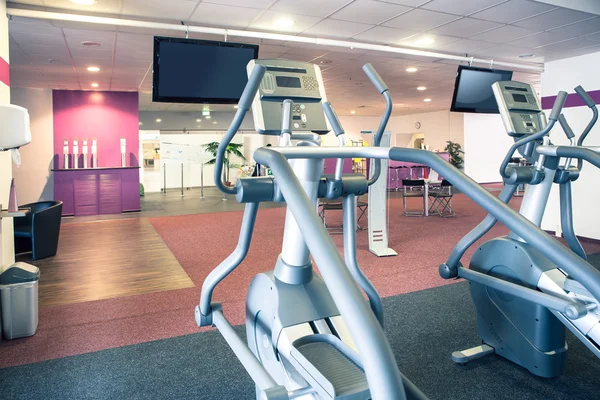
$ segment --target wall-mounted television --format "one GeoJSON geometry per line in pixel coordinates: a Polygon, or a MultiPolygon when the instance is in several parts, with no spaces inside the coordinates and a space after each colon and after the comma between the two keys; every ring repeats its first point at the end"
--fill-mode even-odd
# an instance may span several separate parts
{"type": "Polygon", "coordinates": [[[160,102],[226,104],[234,104],[238,102],[247,82],[247,76],[246,67],[249,61],[258,57],[258,45],[237,43],[178,38],[154,37],[153,87],[153,102],[160,102]]]}
{"type": "Polygon", "coordinates": [[[458,69],[453,97],[450,111],[456,112],[477,113],[499,113],[498,107],[492,89],[493,82],[502,81],[511,81],[513,72],[512,71],[489,69],[460,65],[458,69]]]}

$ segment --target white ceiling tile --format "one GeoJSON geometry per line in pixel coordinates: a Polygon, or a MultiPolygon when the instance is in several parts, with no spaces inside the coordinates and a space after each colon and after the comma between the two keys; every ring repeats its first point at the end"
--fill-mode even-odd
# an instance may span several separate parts
{"type": "Polygon", "coordinates": [[[549,31],[560,34],[564,36],[573,38],[590,34],[600,32],[600,17],[594,18],[572,24],[554,29],[549,31]]]}
{"type": "Polygon", "coordinates": [[[596,33],[594,34],[585,36],[584,38],[589,40],[600,41],[600,33],[596,33]]]}
{"type": "MultiPolygon", "coordinates": [[[[81,29],[63,28],[64,35],[66,36],[68,40],[77,40],[82,41],[86,40],[100,42],[112,42],[114,39],[114,30],[110,31],[89,29],[89,24],[87,29],[81,29]]],[[[93,29],[97,27],[97,25],[93,25],[93,29]]]]}
{"type": "Polygon", "coordinates": [[[488,30],[502,26],[500,24],[492,22],[470,18],[462,18],[432,30],[432,33],[466,38],[488,30]]]}
{"type": "Polygon", "coordinates": [[[491,47],[480,50],[476,52],[477,55],[487,59],[513,58],[512,59],[518,58],[519,55],[524,53],[527,49],[510,45],[497,45],[492,47],[491,47]]]}
{"type": "Polygon", "coordinates": [[[575,50],[592,46],[596,46],[598,44],[596,41],[588,40],[581,38],[577,38],[569,40],[558,43],[555,43],[544,46],[542,49],[547,49],[551,53],[555,53],[570,52],[571,50],[575,50]]]}
{"type": "Polygon", "coordinates": [[[356,35],[361,32],[363,32],[373,27],[373,25],[364,24],[352,22],[329,19],[325,19],[301,33],[308,36],[315,36],[327,38],[337,38],[346,39],[356,35]]]}
{"type": "Polygon", "coordinates": [[[550,32],[543,32],[522,38],[510,43],[523,47],[533,48],[542,46],[566,40],[564,36],[554,33],[550,32]]]}
{"type": "Polygon", "coordinates": [[[329,0],[325,1],[321,0],[304,0],[300,1],[296,0],[279,0],[269,9],[271,10],[295,14],[299,14],[320,17],[325,17],[337,10],[349,2],[349,0],[329,0]]]}
{"type": "Polygon", "coordinates": [[[410,30],[417,32],[421,32],[426,31],[440,25],[441,25],[460,18],[456,16],[444,13],[420,9],[415,9],[386,22],[384,25],[392,27],[410,30]]]}
{"type": "Polygon", "coordinates": [[[502,23],[509,23],[536,15],[545,12],[555,9],[556,7],[528,0],[510,0],[510,1],[503,3],[470,16],[477,18],[502,23]]]}
{"type": "MultiPolygon", "coordinates": [[[[204,0],[203,3],[210,3],[228,5],[243,7],[249,7],[249,0],[204,0]]],[[[251,8],[258,8],[265,9],[272,4],[274,0],[251,0],[251,8]]]]}
{"type": "Polygon", "coordinates": [[[430,0],[377,0],[386,3],[392,3],[411,7],[415,7],[421,5],[425,3],[430,0]]]}
{"type": "Polygon", "coordinates": [[[50,35],[62,36],[62,32],[60,28],[44,24],[22,23],[21,20],[18,24],[14,19],[9,22],[9,33],[30,33],[50,35]]]}
{"type": "Polygon", "coordinates": [[[237,7],[217,4],[212,4],[202,2],[198,7],[190,19],[193,22],[207,24],[215,26],[229,27],[244,28],[248,26],[262,11],[258,9],[237,7]]]}
{"type": "Polygon", "coordinates": [[[395,43],[401,46],[417,47],[417,48],[425,50],[430,49],[437,49],[442,47],[450,43],[460,40],[460,38],[456,37],[442,35],[438,35],[426,33],[424,34],[419,34],[406,39],[400,41],[395,43]]]}
{"type": "Polygon", "coordinates": [[[468,15],[499,3],[505,0],[463,0],[459,1],[453,0],[434,0],[422,6],[422,8],[437,11],[460,15],[468,15]]]}
{"type": "Polygon", "coordinates": [[[415,32],[402,30],[402,29],[391,28],[389,27],[378,26],[359,34],[352,38],[357,40],[374,43],[383,43],[388,44],[395,43],[403,39],[415,34],[415,32]]]}
{"type": "Polygon", "coordinates": [[[515,25],[516,25],[532,29],[543,30],[547,30],[573,23],[593,17],[594,15],[572,10],[561,8],[536,16],[532,17],[516,22],[515,25]]]}
{"type": "Polygon", "coordinates": [[[494,43],[504,43],[537,33],[537,31],[511,25],[507,25],[476,35],[472,36],[472,39],[484,41],[494,43]]]}
{"type": "Polygon", "coordinates": [[[48,45],[65,46],[64,39],[62,35],[53,35],[37,34],[32,32],[30,33],[20,33],[16,35],[12,35],[11,38],[16,42],[20,44],[43,45],[48,45]]]}
{"type": "Polygon", "coordinates": [[[372,24],[379,24],[395,16],[410,10],[410,7],[387,3],[383,3],[375,0],[356,0],[341,10],[333,14],[330,18],[348,21],[372,24]]]}
{"type": "Polygon", "coordinates": [[[283,13],[269,10],[265,12],[252,22],[250,26],[251,29],[255,29],[278,32],[285,33],[299,33],[307,29],[321,20],[321,18],[295,14],[283,13]],[[276,21],[282,18],[290,18],[294,21],[294,25],[289,28],[283,28],[275,24],[276,21]]]}
{"type": "Polygon", "coordinates": [[[188,20],[187,19],[197,5],[197,1],[191,0],[165,1],[163,0],[123,0],[123,5],[121,14],[127,16],[139,16],[156,18],[161,19],[188,20]]]}
{"type": "Polygon", "coordinates": [[[467,53],[491,46],[491,44],[487,42],[476,40],[464,39],[452,42],[441,47],[441,50],[452,53],[467,53]]]}

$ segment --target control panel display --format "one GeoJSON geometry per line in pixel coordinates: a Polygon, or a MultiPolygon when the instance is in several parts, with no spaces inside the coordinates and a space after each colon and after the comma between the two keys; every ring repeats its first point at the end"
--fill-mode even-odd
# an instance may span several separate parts
{"type": "Polygon", "coordinates": [[[522,103],[527,103],[527,99],[525,95],[521,94],[513,93],[512,96],[514,101],[522,103]]]}
{"type": "Polygon", "coordinates": [[[276,76],[276,82],[278,87],[291,88],[299,88],[301,87],[301,83],[300,78],[287,76],[276,76]]]}
{"type": "Polygon", "coordinates": [[[541,108],[539,101],[532,86],[528,84],[514,81],[501,81],[494,84],[492,88],[498,104],[500,113],[507,132],[511,136],[520,137],[537,133],[546,126],[546,118],[544,113],[541,108]]]}

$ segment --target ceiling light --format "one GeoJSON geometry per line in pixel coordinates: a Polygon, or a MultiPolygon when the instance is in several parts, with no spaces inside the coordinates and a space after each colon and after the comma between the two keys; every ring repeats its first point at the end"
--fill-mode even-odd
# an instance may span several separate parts
{"type": "Polygon", "coordinates": [[[211,119],[211,116],[210,115],[206,115],[205,118],[207,119],[211,119]]]}
{"type": "Polygon", "coordinates": [[[71,0],[71,2],[72,2],[79,5],[93,5],[98,1],[94,0],[71,0]]]}
{"type": "Polygon", "coordinates": [[[349,113],[354,114],[357,112],[354,110],[353,110],[349,113]]]}
{"type": "Polygon", "coordinates": [[[522,54],[517,57],[521,58],[531,58],[535,57],[535,54],[531,53],[525,53],[527,54],[522,54]]]}
{"type": "Polygon", "coordinates": [[[410,67],[406,69],[406,72],[413,73],[418,71],[419,70],[415,67],[410,67]]]}
{"type": "Polygon", "coordinates": [[[429,37],[425,37],[418,40],[417,39],[416,45],[420,46],[424,46],[431,45],[436,42],[435,41],[433,38],[429,37]]]}
{"type": "Polygon", "coordinates": [[[324,59],[326,60],[320,60],[319,62],[320,64],[325,65],[332,64],[333,61],[331,60],[324,59]]]}
{"type": "Polygon", "coordinates": [[[87,67],[87,69],[89,72],[99,72],[100,70],[100,68],[96,66],[91,66],[87,67]]]}
{"type": "Polygon", "coordinates": [[[140,121],[139,124],[140,126],[144,124],[140,121]]]}
{"type": "Polygon", "coordinates": [[[162,122],[162,119],[158,118],[159,119],[156,119],[157,124],[158,123],[162,122]]]}
{"type": "Polygon", "coordinates": [[[421,91],[425,91],[427,88],[424,86],[420,86],[416,88],[418,89],[417,90],[421,91]]]}
{"type": "Polygon", "coordinates": [[[292,19],[283,17],[284,18],[280,18],[274,21],[274,25],[277,27],[282,28],[291,28],[295,23],[292,19]]]}
{"type": "Polygon", "coordinates": [[[217,121],[213,121],[213,124],[217,124],[217,121]]]}
{"type": "Polygon", "coordinates": [[[425,97],[424,102],[430,102],[433,101],[429,98],[426,98],[425,97]]]}
{"type": "Polygon", "coordinates": [[[95,88],[99,87],[99,84],[97,83],[92,83],[91,86],[95,88]]]}
{"type": "Polygon", "coordinates": [[[240,107],[238,105],[234,105],[234,109],[238,109],[240,107]]]}
{"type": "Polygon", "coordinates": [[[195,120],[197,121],[195,122],[200,122],[203,120],[199,118],[195,120]]]}
{"type": "Polygon", "coordinates": [[[91,41],[83,41],[82,40],[81,45],[88,47],[99,47],[101,46],[100,43],[95,42],[91,41]]]}

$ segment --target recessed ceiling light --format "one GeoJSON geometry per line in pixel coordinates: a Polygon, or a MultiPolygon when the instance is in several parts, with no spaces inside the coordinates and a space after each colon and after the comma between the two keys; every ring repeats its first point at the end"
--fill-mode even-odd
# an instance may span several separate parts
{"type": "Polygon", "coordinates": [[[292,19],[283,17],[284,18],[280,18],[274,21],[274,25],[281,28],[291,28],[295,23],[292,19]]]}
{"type": "Polygon", "coordinates": [[[418,71],[419,70],[415,67],[410,67],[406,69],[406,72],[413,73],[418,71]]]}
{"type": "Polygon", "coordinates": [[[424,46],[431,45],[436,42],[435,41],[433,38],[429,37],[425,37],[418,40],[417,39],[416,45],[420,46],[424,46]]]}
{"type": "Polygon", "coordinates": [[[417,90],[421,91],[425,91],[427,88],[424,86],[420,86],[416,88],[418,89],[417,90]]]}
{"type": "Polygon", "coordinates": [[[92,83],[91,86],[95,88],[99,87],[99,84],[97,83],[92,83]]]}
{"type": "Polygon", "coordinates": [[[354,114],[357,112],[355,110],[350,110],[352,111],[349,113],[354,114]]]}
{"type": "Polygon", "coordinates": [[[429,102],[433,101],[429,98],[426,98],[425,100],[424,98],[424,102],[429,102]]]}
{"type": "Polygon", "coordinates": [[[199,118],[195,120],[197,121],[195,122],[200,122],[203,120],[199,118]]]}
{"type": "Polygon", "coordinates": [[[238,109],[240,107],[238,105],[234,105],[234,109],[238,109]]]}
{"type": "Polygon", "coordinates": [[[71,0],[71,2],[72,2],[79,5],[93,5],[98,1],[94,0],[71,0]]]}
{"type": "Polygon", "coordinates": [[[333,61],[331,60],[326,59],[324,60],[320,60],[319,63],[323,65],[332,64],[333,61]]]}
{"type": "Polygon", "coordinates": [[[213,124],[217,124],[217,121],[213,121],[213,124]]]}
{"type": "Polygon", "coordinates": [[[101,46],[100,43],[95,42],[91,41],[83,41],[82,40],[81,45],[88,47],[99,47],[101,46]]]}
{"type": "Polygon", "coordinates": [[[211,119],[211,116],[210,115],[206,115],[205,118],[207,119],[211,119]]]}
{"type": "Polygon", "coordinates": [[[525,53],[527,54],[522,54],[517,57],[521,58],[531,58],[535,57],[535,54],[531,53],[525,53]]]}
{"type": "Polygon", "coordinates": [[[158,123],[162,122],[162,119],[158,118],[159,119],[156,119],[157,124],[158,123]]]}
{"type": "Polygon", "coordinates": [[[140,121],[139,124],[140,126],[144,124],[140,121]]]}
{"type": "Polygon", "coordinates": [[[100,68],[96,66],[91,66],[87,67],[87,69],[89,72],[99,72],[100,70],[100,68]]]}

